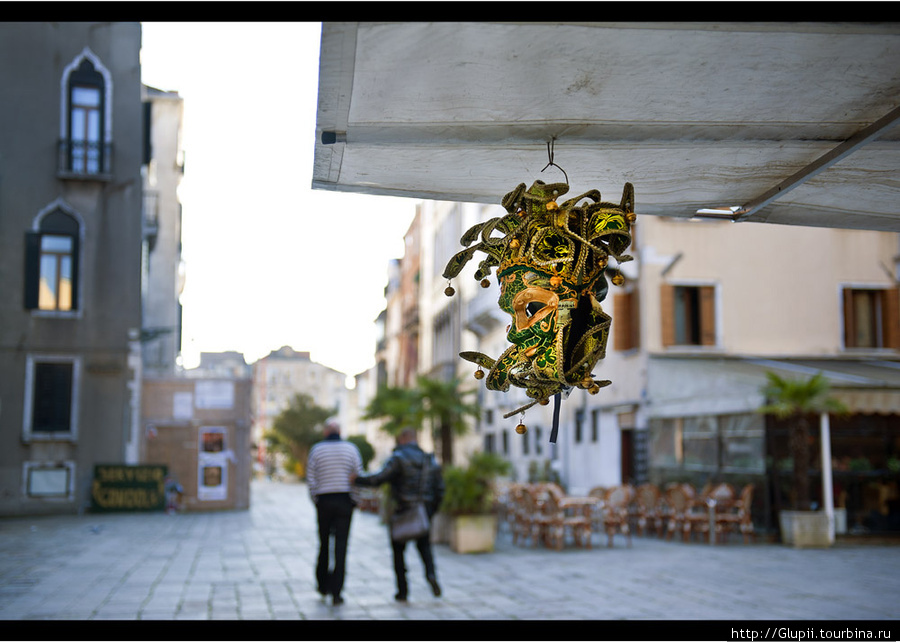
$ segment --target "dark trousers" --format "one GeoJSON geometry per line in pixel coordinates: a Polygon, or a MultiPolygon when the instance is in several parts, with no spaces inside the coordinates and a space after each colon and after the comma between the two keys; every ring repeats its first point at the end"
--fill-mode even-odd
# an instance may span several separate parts
{"type": "Polygon", "coordinates": [[[319,593],[340,596],[344,581],[346,556],[352,513],[354,505],[348,493],[320,494],[316,503],[320,546],[316,571],[317,586],[319,593]],[[329,572],[329,551],[332,538],[334,543],[334,567],[329,572]]]}
{"type": "MultiPolygon", "coordinates": [[[[404,597],[407,595],[408,587],[406,576],[406,569],[404,557],[406,542],[396,542],[392,540],[391,542],[393,554],[394,567],[396,578],[398,594],[404,597]]],[[[436,578],[435,566],[430,539],[430,534],[427,534],[414,541],[425,568],[425,573],[426,577],[436,578]]]]}

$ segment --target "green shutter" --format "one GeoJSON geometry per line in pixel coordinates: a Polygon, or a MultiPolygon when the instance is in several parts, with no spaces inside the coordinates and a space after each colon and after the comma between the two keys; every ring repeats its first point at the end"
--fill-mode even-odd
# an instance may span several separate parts
{"type": "Polygon", "coordinates": [[[38,305],[39,279],[39,267],[40,245],[41,234],[37,232],[32,232],[28,231],[25,236],[24,292],[24,305],[25,309],[36,309],[38,305]]]}

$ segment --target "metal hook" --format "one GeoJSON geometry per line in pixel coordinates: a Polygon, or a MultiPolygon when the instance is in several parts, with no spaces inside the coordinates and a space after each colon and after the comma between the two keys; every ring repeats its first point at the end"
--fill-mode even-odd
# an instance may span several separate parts
{"type": "Polygon", "coordinates": [[[554,136],[547,143],[548,156],[549,162],[541,171],[542,172],[551,166],[555,166],[562,171],[565,177],[566,184],[569,185],[567,174],[563,168],[558,165],[554,162],[554,149],[556,137],[554,136]]]}

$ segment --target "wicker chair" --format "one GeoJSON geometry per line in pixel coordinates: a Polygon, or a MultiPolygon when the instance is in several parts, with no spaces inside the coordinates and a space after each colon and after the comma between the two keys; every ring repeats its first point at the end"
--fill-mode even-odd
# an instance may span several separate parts
{"type": "Polygon", "coordinates": [[[665,499],[667,515],[666,524],[666,539],[671,539],[676,531],[681,531],[682,541],[687,542],[691,537],[692,521],[690,516],[694,503],[693,493],[682,484],[675,484],[668,487],[665,492],[665,499]]]}
{"type": "Polygon", "coordinates": [[[608,547],[612,547],[614,534],[618,531],[627,537],[627,546],[631,547],[631,533],[629,521],[629,508],[634,495],[634,488],[626,484],[608,490],[604,501],[603,518],[604,525],[608,538],[608,547]]]}
{"type": "Polygon", "coordinates": [[[663,535],[663,518],[660,505],[661,497],[658,487],[650,483],[640,484],[636,489],[634,501],[636,508],[636,530],[641,537],[648,531],[652,531],[659,535],[663,535]]]}
{"type": "Polygon", "coordinates": [[[754,489],[754,484],[750,483],[743,487],[738,498],[734,500],[727,511],[716,514],[717,532],[721,533],[724,542],[730,532],[740,532],[745,544],[756,537],[752,519],[751,509],[754,489]]]}

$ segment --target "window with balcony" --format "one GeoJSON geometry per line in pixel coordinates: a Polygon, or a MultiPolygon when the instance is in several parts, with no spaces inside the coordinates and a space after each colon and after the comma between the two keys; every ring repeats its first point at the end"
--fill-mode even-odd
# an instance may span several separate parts
{"type": "Polygon", "coordinates": [[[80,224],[76,218],[58,208],[39,218],[38,231],[26,232],[25,251],[25,309],[50,312],[69,313],[78,309],[78,260],[80,240],[80,224]]]}
{"type": "Polygon", "coordinates": [[[876,349],[881,348],[900,349],[900,297],[898,288],[859,288],[845,287],[842,292],[844,331],[844,347],[849,349],[862,348],[876,349]]]}
{"type": "Polygon", "coordinates": [[[61,114],[59,168],[63,175],[69,177],[104,177],[110,174],[111,160],[111,125],[110,98],[111,80],[108,72],[87,48],[64,72],[61,87],[63,96],[61,114]]]}
{"type": "Polygon", "coordinates": [[[716,346],[716,324],[715,301],[716,294],[714,286],[696,286],[664,284],[661,289],[662,339],[663,346],[716,346]]]}

